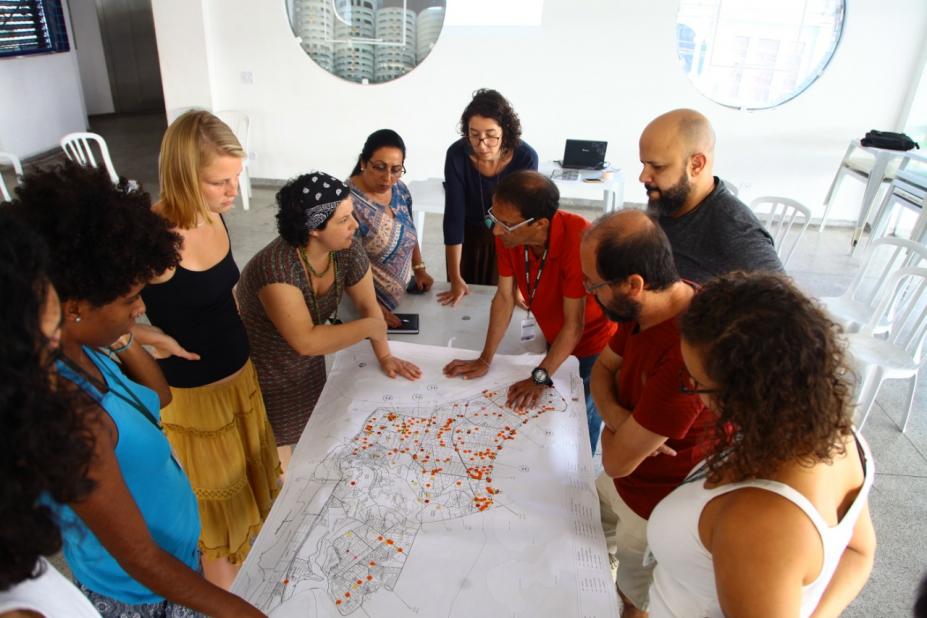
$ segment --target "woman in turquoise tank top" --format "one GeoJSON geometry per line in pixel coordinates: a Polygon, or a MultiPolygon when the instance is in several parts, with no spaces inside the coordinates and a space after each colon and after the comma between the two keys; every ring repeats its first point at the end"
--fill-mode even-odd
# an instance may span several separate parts
{"type": "Polygon", "coordinates": [[[68,163],[62,168],[27,175],[7,211],[39,233],[53,250],[49,278],[60,294],[62,311],[61,352],[57,365],[61,390],[72,393],[86,431],[95,446],[88,475],[95,487],[84,499],[57,506],[64,537],[64,553],[78,585],[102,615],[179,616],[259,616],[264,615],[239,598],[207,582],[201,575],[197,544],[200,528],[195,497],[159,426],[159,410],[170,401],[170,391],[156,362],[130,333],[136,319],[145,312],[139,293],[152,277],[177,264],[180,238],[169,230],[165,221],[150,211],[149,195],[113,186],[105,173],[68,163]]]}

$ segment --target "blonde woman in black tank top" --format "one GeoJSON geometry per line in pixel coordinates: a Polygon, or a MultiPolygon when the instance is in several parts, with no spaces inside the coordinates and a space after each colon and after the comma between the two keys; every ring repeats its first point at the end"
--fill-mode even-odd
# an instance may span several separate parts
{"type": "Polygon", "coordinates": [[[233,207],[245,153],[229,127],[206,111],[190,111],[175,119],[163,137],[160,162],[161,200],[152,207],[184,238],[180,265],[152,281],[143,293],[151,324],[176,339],[181,348],[159,362],[173,393],[172,403],[162,411],[163,428],[193,486],[198,502],[203,531],[200,540],[205,577],[217,584],[229,588],[279,490],[280,464],[254,368],[250,362],[248,341],[231,291],[240,277],[222,215],[233,207]]]}

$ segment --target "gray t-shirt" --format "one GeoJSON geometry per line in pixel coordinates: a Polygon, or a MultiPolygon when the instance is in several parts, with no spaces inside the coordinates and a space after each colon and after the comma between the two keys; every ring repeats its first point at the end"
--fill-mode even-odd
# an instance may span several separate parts
{"type": "Polygon", "coordinates": [[[659,223],[670,240],[676,265],[681,277],[700,284],[715,276],[738,270],[785,272],[776,253],[772,238],[750,209],[728,190],[722,180],[715,176],[715,188],[695,209],[680,217],[660,216],[659,223]]]}

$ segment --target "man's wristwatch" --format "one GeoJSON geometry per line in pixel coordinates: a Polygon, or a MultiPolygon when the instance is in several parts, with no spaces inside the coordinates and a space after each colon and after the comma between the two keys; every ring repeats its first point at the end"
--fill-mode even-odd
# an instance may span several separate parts
{"type": "Polygon", "coordinates": [[[542,367],[537,367],[532,370],[531,375],[531,379],[535,384],[540,385],[553,386],[553,383],[546,369],[542,367]]]}

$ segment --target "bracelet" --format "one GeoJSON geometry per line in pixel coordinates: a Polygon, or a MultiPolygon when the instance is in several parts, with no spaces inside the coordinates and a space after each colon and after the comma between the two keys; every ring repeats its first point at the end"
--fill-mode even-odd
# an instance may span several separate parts
{"type": "Polygon", "coordinates": [[[413,265],[412,268],[413,271],[423,270],[427,267],[424,261],[418,263],[413,265]]]}
{"type": "Polygon", "coordinates": [[[487,361],[481,356],[476,359],[477,360],[483,363],[486,367],[490,367],[490,363],[487,361]]]}
{"type": "Polygon", "coordinates": [[[388,354],[381,357],[377,357],[378,362],[381,364],[390,358],[392,358],[392,354],[388,354]]]}
{"type": "Polygon", "coordinates": [[[128,340],[123,345],[109,348],[110,352],[115,354],[119,354],[124,352],[128,350],[131,346],[134,340],[134,335],[130,330],[128,340]]]}

